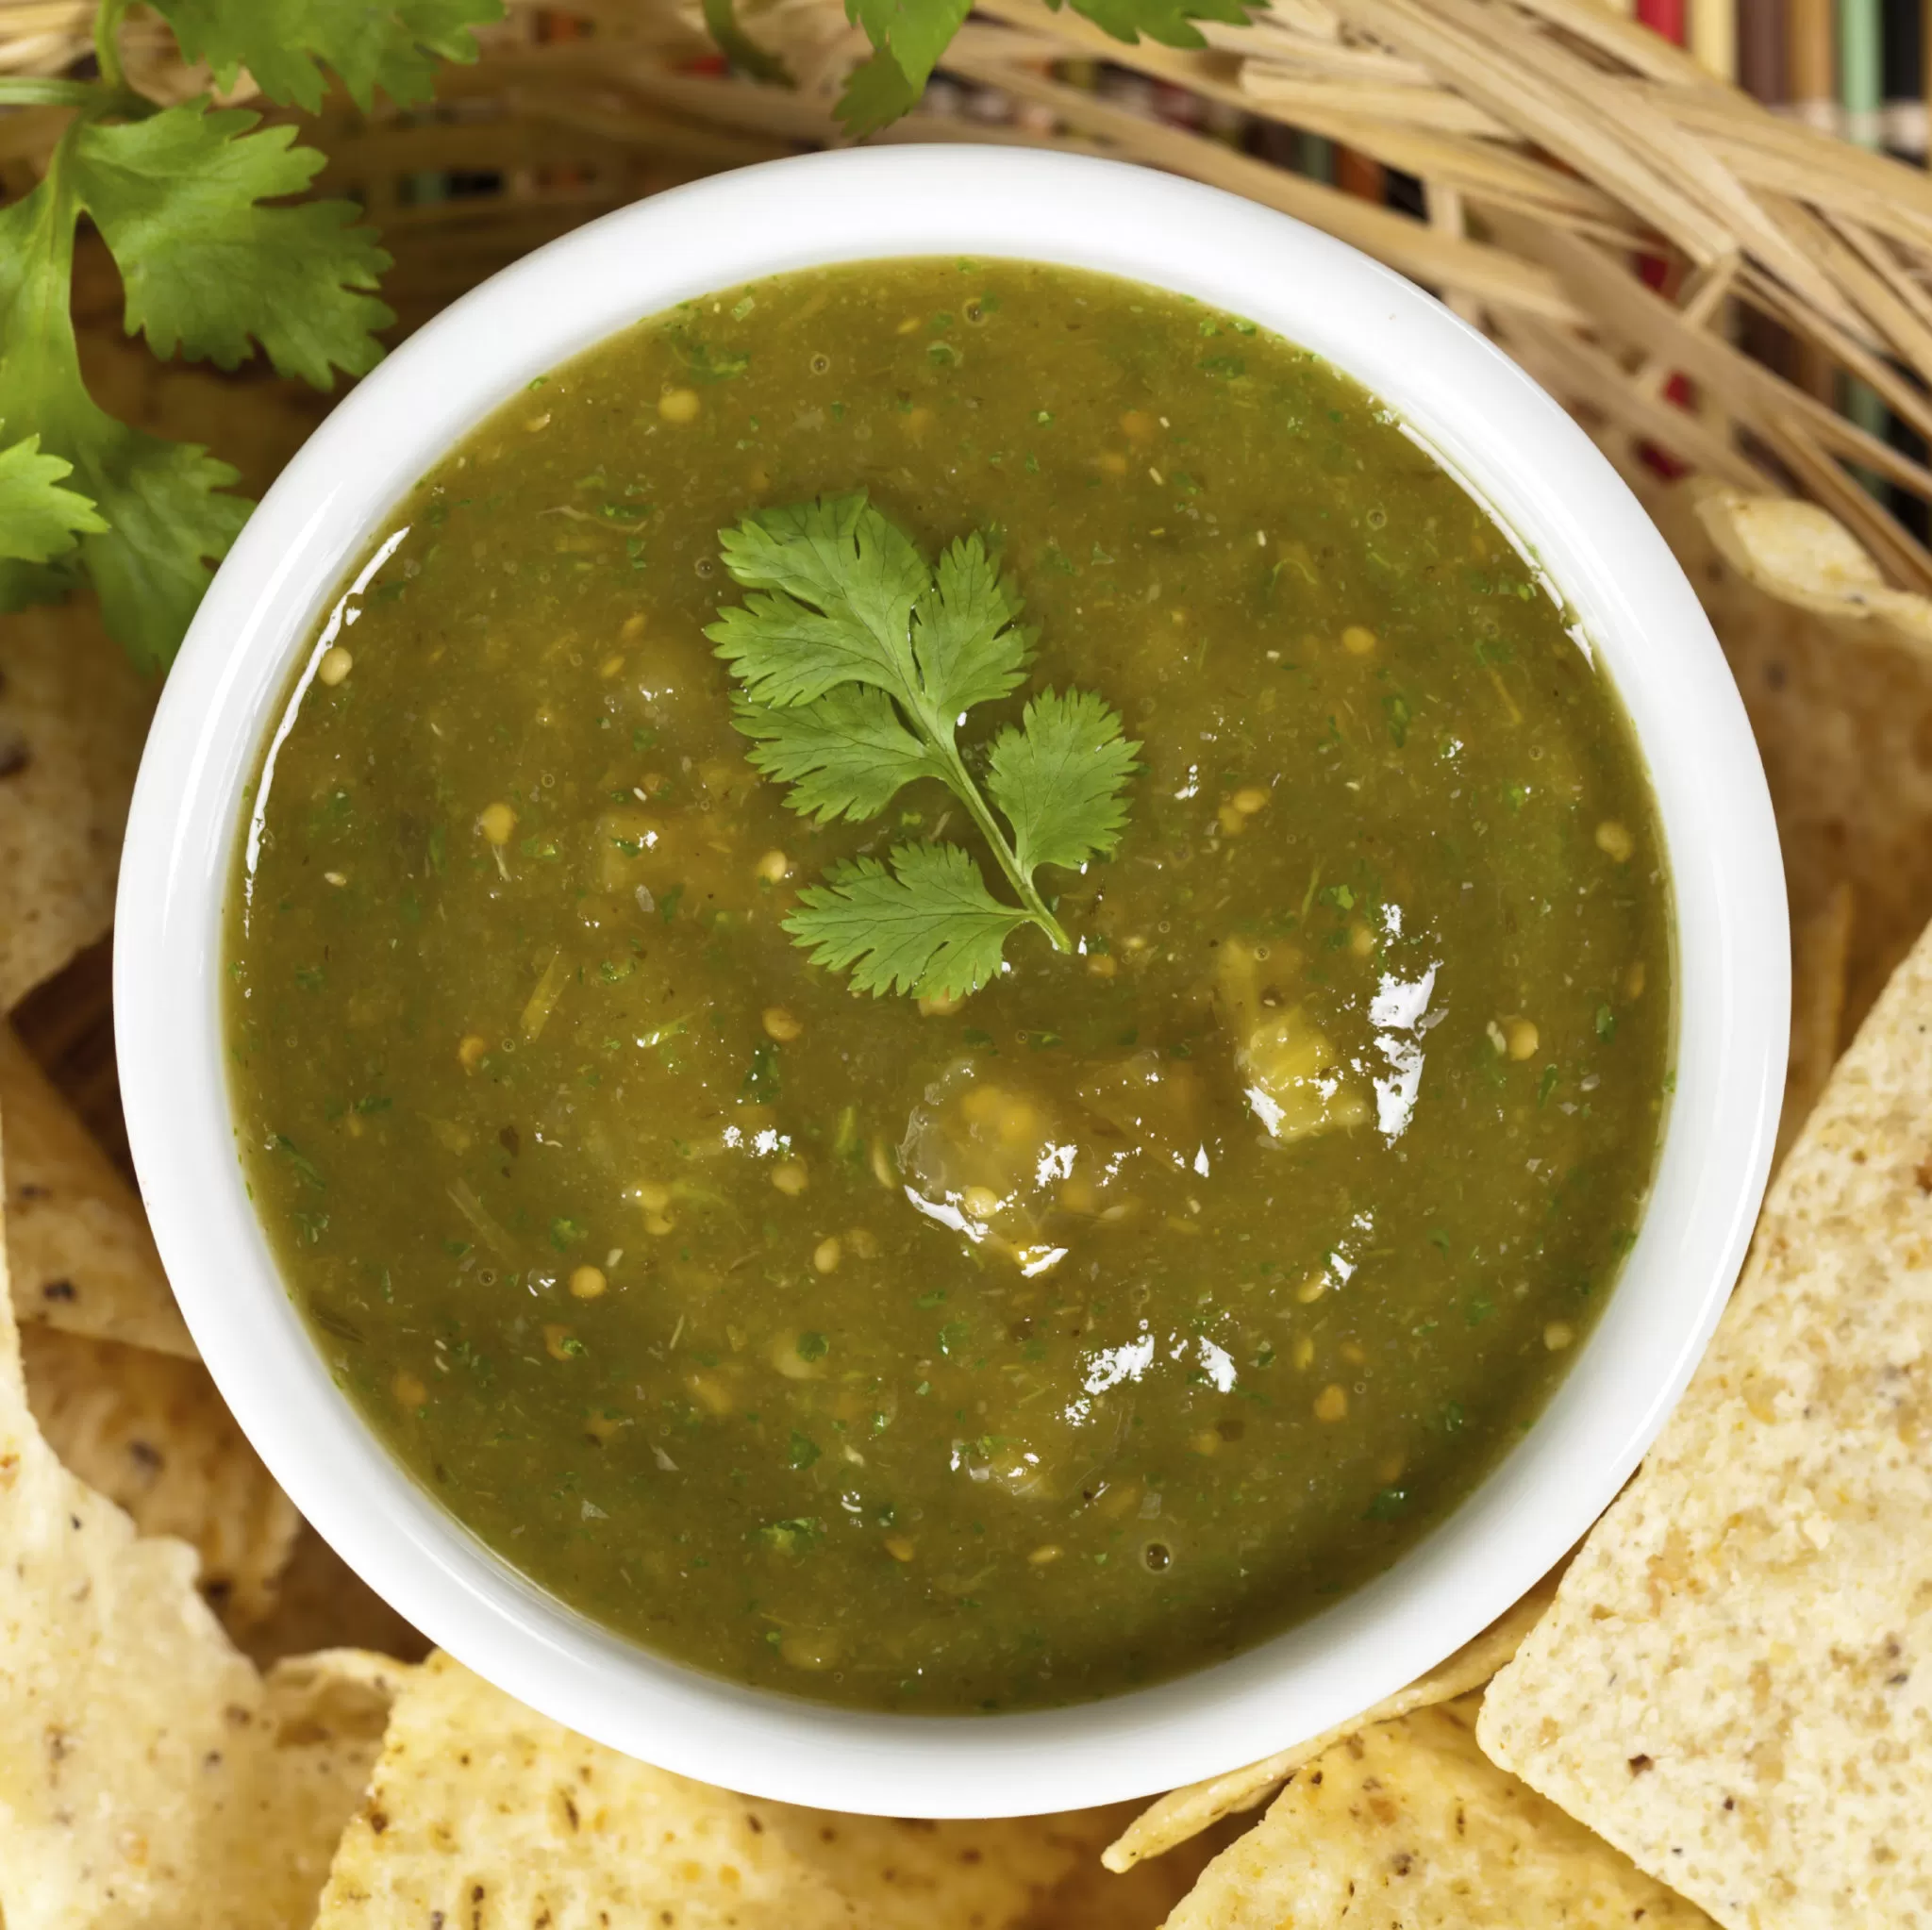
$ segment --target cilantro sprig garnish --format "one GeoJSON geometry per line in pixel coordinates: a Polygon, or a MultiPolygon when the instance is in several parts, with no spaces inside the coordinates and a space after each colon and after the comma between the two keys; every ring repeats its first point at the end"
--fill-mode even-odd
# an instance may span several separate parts
{"type": "Polygon", "coordinates": [[[1041,866],[1076,869],[1113,851],[1127,819],[1124,790],[1141,746],[1124,739],[1120,715],[1092,692],[1042,690],[987,746],[983,781],[968,764],[957,736],[973,708],[1011,696],[1025,679],[1035,640],[995,555],[978,533],[953,542],[930,567],[908,537],[858,492],[753,514],[720,536],[726,570],[748,593],[706,630],[741,684],[734,715],[758,771],[791,786],[787,804],[818,822],[872,820],[909,783],[933,778],[958,799],[1019,902],[995,898],[969,850],[947,841],[901,842],[886,855],[836,865],[823,883],[806,889],[785,926],[820,965],[851,972],[855,990],[957,998],[975,990],[999,972],[1008,938],[1034,924],[1061,952],[1073,946],[1036,881],[1041,866]]]}
{"type": "MultiPolygon", "coordinates": [[[[971,11],[972,0],[844,0],[848,19],[864,29],[874,52],[850,76],[834,109],[849,134],[857,138],[879,129],[914,108],[934,69],[971,11]]],[[[1141,36],[1176,48],[1202,48],[1208,43],[1192,23],[1202,19],[1243,25],[1260,0],[1071,0],[1072,8],[1123,43],[1136,43],[1141,36]]],[[[1064,0],[1047,0],[1056,12],[1064,0]]]]}
{"type": "Polygon", "coordinates": [[[73,546],[79,536],[103,532],[107,527],[87,498],[64,484],[73,472],[72,463],[40,453],[40,437],[36,435],[0,448],[0,561],[41,565],[73,546]]]}
{"type": "MultiPolygon", "coordinates": [[[[350,201],[302,199],[325,158],[250,110],[214,109],[207,97],[166,107],[130,86],[116,42],[128,0],[104,0],[95,22],[97,81],[0,75],[0,106],[34,104],[72,109],[40,184],[0,211],[0,612],[58,598],[85,582],[98,591],[107,626],[142,668],[161,669],[172,659],[211,574],[252,507],[232,490],[239,474],[199,445],[168,441],[117,420],[94,405],[82,377],[70,304],[76,234],[83,218],[99,233],[123,278],[125,331],[144,336],[153,352],[234,367],[260,348],[278,371],[326,390],[338,373],[363,374],[381,355],[375,333],[395,319],[373,293],[390,261],[350,201]]],[[[379,85],[404,106],[428,97],[436,58],[474,58],[470,25],[502,16],[499,0],[155,0],[189,59],[207,58],[224,87],[245,66],[271,103],[318,107],[326,66],[365,111],[379,85]]]]}
{"type": "Polygon", "coordinates": [[[333,71],[356,106],[367,113],[378,89],[405,107],[431,98],[438,58],[465,64],[477,57],[473,27],[503,18],[502,5],[480,0],[150,0],[156,11],[167,20],[187,59],[208,61],[219,86],[226,90],[244,68],[269,99],[314,112],[325,99],[325,69],[333,71]]]}

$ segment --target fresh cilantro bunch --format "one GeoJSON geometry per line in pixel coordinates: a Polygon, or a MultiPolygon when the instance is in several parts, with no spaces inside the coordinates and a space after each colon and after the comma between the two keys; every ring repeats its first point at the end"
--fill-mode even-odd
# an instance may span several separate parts
{"type": "MultiPolygon", "coordinates": [[[[929,75],[970,12],[973,0],[844,0],[848,19],[864,29],[874,52],[852,74],[835,109],[841,121],[854,138],[876,131],[916,107],[929,75]]],[[[1123,43],[1136,43],[1141,35],[1174,47],[1200,48],[1208,43],[1191,22],[1204,19],[1242,25],[1262,0],[1070,0],[1073,8],[1123,43]]],[[[1057,12],[1063,0],[1047,0],[1057,12]]]]}
{"type": "MultiPolygon", "coordinates": [[[[123,278],[125,327],[165,358],[177,353],[230,370],[260,347],[279,373],[330,388],[336,372],[363,374],[382,353],[374,334],[395,319],[372,292],[390,261],[349,201],[298,200],[325,162],[286,126],[261,127],[259,115],[198,100],[165,108],[129,87],[116,42],[128,0],[104,0],[95,22],[98,81],[0,75],[0,103],[72,108],[41,184],[0,212],[0,612],[56,599],[85,581],[97,591],[108,627],[142,669],[162,670],[173,658],[217,561],[232,542],[252,505],[230,491],[239,474],[199,445],[168,441],[116,420],[94,405],[81,376],[70,303],[76,229],[85,216],[101,235],[123,278]]],[[[312,109],[322,103],[326,68],[365,112],[379,86],[402,105],[428,97],[437,58],[475,58],[471,26],[501,16],[501,0],[153,0],[189,60],[206,59],[224,87],[246,68],[269,101],[312,109]]]]}
{"type": "Polygon", "coordinates": [[[1023,607],[978,533],[953,543],[930,568],[910,540],[859,492],[751,515],[720,536],[727,571],[750,594],[706,630],[741,684],[735,715],[757,769],[791,786],[787,803],[817,822],[875,818],[905,785],[925,777],[941,782],[960,802],[1020,902],[996,899],[969,851],[950,841],[912,842],[832,869],[825,883],[806,889],[785,925],[820,965],[851,970],[855,990],[958,998],[976,990],[999,972],[1006,940],[1023,925],[1037,925],[1061,952],[1072,946],[1035,881],[1041,865],[1076,869],[1113,851],[1126,820],[1125,785],[1138,767],[1118,713],[1090,691],[1039,692],[988,747],[983,785],[962,757],[956,735],[973,707],[1010,696],[1024,680],[1035,634],[1019,623],[1023,607]]]}

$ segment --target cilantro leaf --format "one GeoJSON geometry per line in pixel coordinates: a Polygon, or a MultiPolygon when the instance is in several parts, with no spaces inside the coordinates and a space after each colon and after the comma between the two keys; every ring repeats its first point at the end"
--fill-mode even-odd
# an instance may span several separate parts
{"type": "Polygon", "coordinates": [[[1021,726],[1004,729],[990,747],[988,787],[994,802],[1013,824],[1015,852],[1022,868],[1029,873],[1042,863],[1075,869],[1113,850],[1127,820],[1122,788],[1135,771],[1139,744],[1124,740],[1120,716],[1091,691],[1047,692],[1029,700],[1021,726]]]}
{"type": "Polygon", "coordinates": [[[1017,689],[1031,653],[1032,635],[1017,624],[1021,608],[978,534],[955,544],[942,556],[936,578],[908,538],[875,508],[862,492],[754,514],[720,536],[724,560],[734,580],[753,592],[742,606],[725,609],[707,631],[755,705],[782,707],[810,703],[842,683],[859,683],[880,690],[913,712],[929,712],[935,723],[1017,689]]]}
{"type": "MultiPolygon", "coordinates": [[[[1141,35],[1166,45],[1197,49],[1208,43],[1191,22],[1202,19],[1245,25],[1254,8],[1241,0],[1071,0],[1074,8],[1118,41],[1134,44],[1141,35]]],[[[1063,0],[1048,0],[1048,5],[1058,11],[1063,0]]]]}
{"type": "MultiPolygon", "coordinates": [[[[876,131],[914,108],[929,77],[971,9],[971,0],[845,0],[847,18],[864,29],[874,52],[849,77],[834,110],[850,137],[858,138],[876,131]]],[[[1070,0],[1073,8],[1122,42],[1135,43],[1142,35],[1170,46],[1198,48],[1208,44],[1193,22],[1206,19],[1242,25],[1261,0],[1070,0]]],[[[1069,0],[1047,0],[1056,12],[1069,0]]]]}
{"type": "Polygon", "coordinates": [[[756,741],[749,759],[763,774],[794,787],[787,802],[802,814],[827,823],[842,816],[857,821],[878,815],[904,786],[921,776],[943,777],[943,770],[902,723],[890,696],[874,689],[845,687],[829,692],[811,705],[776,712],[743,700],[736,707],[734,720],[740,731],[756,741]]]}
{"type": "Polygon", "coordinates": [[[880,48],[850,74],[833,109],[848,137],[858,140],[899,120],[918,105],[924,87],[910,82],[891,52],[880,48]]]}
{"type": "Polygon", "coordinates": [[[915,606],[913,644],[921,676],[938,710],[955,715],[978,704],[1007,696],[1021,685],[1033,652],[1034,633],[1017,623],[1024,606],[1011,591],[982,538],[976,533],[942,552],[933,586],[915,606]]]}
{"type": "Polygon", "coordinates": [[[750,593],[705,632],[741,684],[735,718],[760,773],[790,785],[789,806],[822,822],[876,817],[907,783],[933,778],[952,790],[1020,899],[1016,907],[991,896],[968,853],[952,844],[911,845],[835,872],[827,885],[808,889],[788,926],[820,964],[853,970],[856,990],[970,992],[998,970],[1004,940],[1024,923],[1037,924],[1059,951],[1072,945],[1035,882],[1041,865],[1080,866],[1113,850],[1126,819],[1122,790],[1137,767],[1118,714],[1091,692],[1043,693],[992,743],[984,790],[961,757],[956,733],[972,708],[1010,695],[1024,680],[1035,639],[1019,621],[1023,606],[979,533],[952,543],[930,571],[907,536],[858,493],[754,514],[720,537],[727,570],[750,593]]]}
{"type": "Polygon", "coordinates": [[[75,557],[71,555],[41,565],[0,557],[0,614],[13,613],[36,605],[58,603],[85,583],[85,577],[75,557]]]}
{"type": "Polygon", "coordinates": [[[889,53],[915,92],[922,88],[971,9],[972,0],[846,0],[847,18],[864,29],[874,47],[889,53]]]}
{"type": "Polygon", "coordinates": [[[350,202],[332,200],[265,208],[262,200],[302,193],[325,162],[321,153],[293,144],[294,129],[284,125],[251,134],[260,116],[242,110],[209,111],[197,100],[132,123],[81,125],[73,147],[73,189],[113,254],[126,291],[126,330],[143,332],[156,354],[169,358],[177,350],[229,370],[251,355],[251,337],[259,341],[280,374],[303,376],[320,390],[331,386],[333,369],[364,374],[382,353],[372,333],[393,323],[393,313],[368,293],[391,262],[350,202]]]}
{"type": "Polygon", "coordinates": [[[227,553],[253,506],[248,499],[225,492],[241,479],[236,469],[209,455],[204,445],[171,442],[120,424],[89,405],[86,411],[94,433],[75,441],[77,474],[88,483],[111,527],[105,535],[82,539],[81,556],[108,629],[142,670],[162,672],[173,659],[212,577],[212,565],[227,553]]]}
{"type": "Polygon", "coordinates": [[[993,899],[967,851],[954,843],[899,845],[890,853],[891,868],[872,857],[835,867],[825,883],[800,891],[801,907],[785,919],[786,928],[809,950],[814,962],[833,970],[852,969],[854,990],[877,995],[890,991],[957,999],[975,990],[999,973],[1005,940],[1029,918],[1026,911],[993,899]]]}
{"type": "Polygon", "coordinates": [[[912,109],[936,64],[970,12],[972,0],[845,0],[848,20],[863,27],[875,53],[849,77],[834,110],[853,138],[875,131],[912,109]]]}
{"type": "Polygon", "coordinates": [[[69,304],[77,199],[72,176],[71,147],[64,137],[44,179],[27,195],[0,210],[0,421],[32,423],[46,453],[71,464],[76,491],[91,499],[107,528],[80,534],[77,553],[48,567],[0,565],[0,609],[59,595],[85,575],[98,591],[107,625],[142,668],[159,669],[171,658],[210,577],[209,562],[225,554],[251,507],[241,497],[220,493],[240,478],[198,445],[169,442],[115,421],[93,404],[82,381],[69,304]]]}
{"type": "MultiPolygon", "coordinates": [[[[279,371],[328,388],[337,370],[359,374],[380,355],[375,333],[394,319],[373,293],[389,259],[348,201],[301,201],[324,162],[285,126],[264,127],[254,112],[157,101],[129,80],[119,43],[128,0],[103,0],[93,30],[98,79],[31,80],[14,95],[73,111],[36,187],[0,208],[0,414],[15,441],[0,450],[0,611],[58,598],[86,584],[97,591],[107,625],[142,668],[164,668],[251,505],[228,491],[238,474],[196,444],[174,443],[115,420],[94,405],[80,372],[71,311],[75,231],[91,217],[123,277],[126,332],[144,334],[154,351],[232,367],[260,347],[279,371]]],[[[474,59],[475,25],[503,17],[503,0],[154,0],[190,61],[206,60],[225,88],[246,67],[269,100],[319,108],[331,74],[365,112],[381,88],[405,105],[429,97],[437,58],[474,59]]]]}
{"type": "Polygon", "coordinates": [[[72,472],[72,464],[55,456],[39,454],[40,438],[36,435],[0,450],[0,558],[37,566],[73,550],[79,534],[105,532],[107,525],[85,496],[60,485],[72,472]]]}
{"type": "Polygon", "coordinates": [[[913,670],[907,629],[913,607],[929,579],[925,565],[911,542],[858,493],[752,515],[735,529],[721,532],[724,560],[734,580],[754,592],[741,607],[726,609],[707,631],[755,703],[776,707],[808,703],[842,683],[866,683],[895,696],[907,694],[913,670]]]}
{"type": "Polygon", "coordinates": [[[403,107],[430,98],[437,58],[463,63],[476,59],[474,26],[504,18],[502,0],[152,0],[156,9],[167,20],[187,60],[207,60],[221,89],[229,89],[244,66],[268,100],[314,112],[324,102],[325,67],[332,70],[358,108],[369,112],[378,87],[403,107]]]}

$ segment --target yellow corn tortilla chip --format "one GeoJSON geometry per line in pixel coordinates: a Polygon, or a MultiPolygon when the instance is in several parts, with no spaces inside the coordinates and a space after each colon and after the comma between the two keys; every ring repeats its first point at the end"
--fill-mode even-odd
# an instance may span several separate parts
{"type": "Polygon", "coordinates": [[[1094,1857],[1084,1857],[1022,1921],[1015,1930],[1159,1930],[1212,1861],[1252,1824],[1247,1814],[1228,1817],[1169,1852],[1117,1874],[1094,1857]]]}
{"type": "Polygon", "coordinates": [[[158,687],[141,677],[103,629],[93,598],[77,596],[65,606],[8,614],[0,657],[0,1013],[108,931],[111,919],[120,845],[132,785],[158,687]]]}
{"type": "Polygon", "coordinates": [[[1709,1923],[1704,1913],[1636,1868],[1629,1860],[1483,1756],[1472,1735],[1480,1696],[1474,1695],[1370,1727],[1336,1745],[1296,1773],[1263,1821],[1212,1863],[1192,1893],[1169,1919],[1168,1930],[1534,1930],[1560,1925],[1581,1930],[1690,1930],[1709,1923]]]}
{"type": "Polygon", "coordinates": [[[1749,575],[1713,540],[1714,529],[1731,541],[1744,499],[1696,482],[1664,486],[1653,474],[1632,471],[1627,476],[1682,562],[1719,636],[1749,713],[1775,807],[1795,933],[1828,909],[1843,885],[1855,893],[1847,959],[1844,1036],[1854,1030],[1932,913],[1932,602],[1897,591],[1859,606],[1815,595],[1826,574],[1815,558],[1780,557],[1761,527],[1752,529],[1749,575]]]}
{"type": "Polygon", "coordinates": [[[1488,1682],[1511,1656],[1554,1597],[1554,1576],[1540,1584],[1481,1633],[1415,1682],[1346,1722],[1239,1770],[1171,1791],[1152,1804],[1105,1853],[1104,1863],[1109,1871],[1125,1872],[1143,1860],[1163,1855],[1225,1817],[1259,1807],[1303,1765],[1361,1727],[1455,1698],[1488,1682]]]}
{"type": "Polygon", "coordinates": [[[309,1930],[338,1842],[362,1804],[379,1753],[391,1703],[410,1670],[388,1656],[351,1650],[336,1650],[282,1660],[264,1678],[259,1707],[236,1767],[232,1792],[222,1811],[206,1867],[209,1894],[230,1915],[203,1917],[201,1922],[231,1922],[257,1930],[309,1930]]]}
{"type": "Polygon", "coordinates": [[[234,1651],[194,1588],[195,1554],[180,1541],[138,1539],[128,1517],[64,1470],[39,1435],[26,1406],[11,1310],[0,1306],[0,1914],[9,1930],[92,1930],[141,1923],[189,1925],[207,1830],[230,1782],[225,1761],[242,1722],[250,1722],[261,1691],[253,1669],[234,1651]]]}
{"type": "Polygon", "coordinates": [[[14,1312],[22,1323],[43,1321],[61,1329],[192,1358],[195,1353],[156,1251],[140,1202],[8,1027],[0,1022],[0,1134],[4,1134],[7,1256],[14,1312]]]}
{"type": "Polygon", "coordinates": [[[436,1922],[482,1926],[657,1924],[667,1911],[681,1930],[818,1930],[821,1925],[851,1930],[874,1921],[798,1856],[744,1799],[682,1779],[589,1742],[519,1705],[439,1653],[419,1668],[397,1700],[367,1801],[341,1838],[322,1901],[316,1930],[418,1930],[436,1922]]]}
{"type": "Polygon", "coordinates": [[[1097,1864],[1098,1851],[1124,1821],[1124,1807],[1004,1820],[944,1822],[845,1815],[776,1804],[759,1804],[754,1810],[807,1865],[829,1879],[837,1890],[861,1906],[870,1922],[893,1930],[939,1930],[946,1924],[994,1930],[1022,1923],[1073,1870],[1097,1864]]]}
{"type": "Polygon", "coordinates": [[[602,1747],[529,1710],[439,1653],[414,1673],[397,1701],[366,1806],[341,1842],[316,1930],[415,1930],[433,1922],[508,1926],[677,1922],[688,1930],[813,1930],[821,1924],[865,1930],[1014,1930],[1118,1824],[1119,1810],[988,1822],[917,1822],[843,1815],[758,1801],[692,1782],[602,1747]]]}
{"type": "Polygon", "coordinates": [[[1926,1341],[1932,1334],[1932,933],[1895,976],[1838,1068],[1772,1190],[1742,1279],[1690,1390],[1636,1478],[1583,1545],[1547,1617],[1491,1687],[1480,1736],[1491,1754],[1734,1929],[1817,1930],[1932,1922],[1932,1413],[1926,1341]]]}
{"type": "Polygon", "coordinates": [[[278,1671],[268,1686],[234,1649],[194,1587],[195,1553],[178,1539],[138,1538],[127,1516],[64,1469],[39,1433],[27,1405],[9,1296],[0,1291],[0,1919],[9,1930],[308,1930],[327,1857],[356,1803],[376,1748],[385,1663],[323,1656],[278,1671]]]}
{"type": "Polygon", "coordinates": [[[1724,558],[1746,579],[1783,602],[1828,615],[1857,620],[1883,616],[1932,645],[1932,605],[1922,595],[1890,588],[1877,562],[1828,510],[1808,501],[1749,495],[1734,487],[1706,480],[1691,486],[1697,516],[1724,558]]]}
{"type": "Polygon", "coordinates": [[[68,1470],[129,1512],[142,1535],[175,1535],[199,1551],[201,1589],[231,1629],[251,1625],[268,1615],[301,1523],[296,1510],[258,1458],[201,1363],[41,1327],[23,1330],[21,1347],[29,1404],[43,1437],[68,1470]]]}

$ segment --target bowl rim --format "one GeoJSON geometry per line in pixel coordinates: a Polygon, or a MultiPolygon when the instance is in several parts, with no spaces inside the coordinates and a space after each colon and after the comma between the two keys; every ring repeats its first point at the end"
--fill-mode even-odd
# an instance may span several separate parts
{"type": "Polygon", "coordinates": [[[1689,1380],[1738,1273],[1765,1183],[1782,1093],[1790,999],[1786,897],[1769,794],[1740,700],[1708,623],[1673,556],[1614,469],[1568,416],[1494,347],[1417,287],[1324,233],[1232,194],[1116,161],[992,146],[850,149],[771,162],[668,191],[590,223],[500,273],[414,334],[335,408],[270,490],[215,577],[162,694],[134,793],[118,891],[114,1006],[127,1130],[156,1240],[198,1349],[249,1439],[301,1511],[375,1589],[455,1657],[542,1713],[629,1755],[760,1797],[858,1811],[932,1817],[1020,1814],[1131,1798],[1224,1772],[1345,1721],[1428,1670],[1505,1609],[1564,1555],[1626,1479],[1689,1380]],[[242,791],[276,698],[348,568],[407,490],[462,433],[532,379],[633,321],[689,299],[788,269],[901,256],[1008,258],[1089,268],[1195,296],[1312,348],[1363,383],[1479,498],[1556,584],[1607,665],[1649,766],[1676,901],[1676,1079],[1650,1206],[1618,1286],[1559,1389],[1526,1435],[1462,1506],[1391,1569],[1319,1616],[1241,1655],[1144,1689],[1062,1709],[978,1717],[898,1716],[834,1708],[706,1676],[639,1649],[568,1610],[491,1556],[389,1457],[335,1387],[284,1291],[242,1185],[225,1085],[220,1024],[221,915],[242,791]]]}

